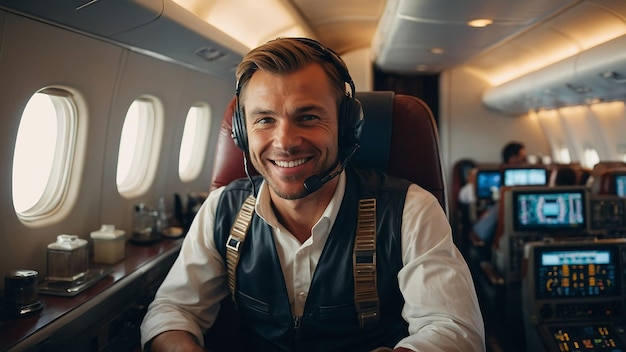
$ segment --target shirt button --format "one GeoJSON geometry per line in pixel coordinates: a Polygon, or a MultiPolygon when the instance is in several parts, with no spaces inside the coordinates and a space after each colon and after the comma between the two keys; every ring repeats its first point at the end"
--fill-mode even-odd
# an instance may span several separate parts
{"type": "Polygon", "coordinates": [[[298,294],[298,298],[301,300],[305,300],[306,298],[306,294],[307,296],[306,292],[299,292],[298,294]]]}

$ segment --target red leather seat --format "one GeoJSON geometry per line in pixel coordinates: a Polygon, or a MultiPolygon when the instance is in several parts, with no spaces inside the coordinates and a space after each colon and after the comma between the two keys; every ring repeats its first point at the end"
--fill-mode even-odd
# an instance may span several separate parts
{"type": "MultiPolygon", "coordinates": [[[[404,178],[414,182],[434,194],[447,214],[444,178],[441,161],[437,128],[431,110],[420,98],[386,92],[357,92],[356,97],[360,100],[363,107],[365,121],[360,141],[361,146],[351,161],[352,164],[362,168],[374,168],[385,172],[389,175],[404,178]]],[[[211,190],[225,185],[238,178],[246,177],[243,164],[243,154],[234,144],[231,137],[232,117],[235,106],[234,97],[224,113],[214,160],[211,190]]],[[[251,175],[258,174],[249,163],[251,175]]]]}
{"type": "MultiPolygon", "coordinates": [[[[609,170],[621,168],[626,168],[626,162],[620,161],[601,161],[594,165],[591,171],[591,174],[586,185],[590,187],[591,194],[605,194],[609,191],[606,188],[607,184],[603,185],[603,181],[602,174],[609,170]]],[[[605,180],[609,179],[605,175],[605,180]]]]}
{"type": "Polygon", "coordinates": [[[598,186],[598,190],[597,194],[606,195],[617,195],[616,175],[626,175],[626,167],[615,167],[604,170],[599,176],[598,186]]]}

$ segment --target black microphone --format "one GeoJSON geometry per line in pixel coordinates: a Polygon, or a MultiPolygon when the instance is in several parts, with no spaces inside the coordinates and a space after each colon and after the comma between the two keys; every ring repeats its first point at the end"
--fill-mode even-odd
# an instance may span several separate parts
{"type": "Polygon", "coordinates": [[[304,181],[304,186],[307,191],[307,194],[310,194],[320,189],[323,185],[331,180],[338,175],[344,170],[348,163],[355,153],[360,146],[359,144],[355,144],[348,156],[342,161],[340,169],[335,172],[331,174],[331,171],[334,166],[330,169],[325,172],[325,176],[315,175],[311,176],[304,181]]]}

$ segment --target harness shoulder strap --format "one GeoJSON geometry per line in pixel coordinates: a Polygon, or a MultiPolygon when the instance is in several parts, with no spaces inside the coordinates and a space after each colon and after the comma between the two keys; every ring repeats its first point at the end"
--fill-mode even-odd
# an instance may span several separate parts
{"type": "Polygon", "coordinates": [[[235,298],[236,280],[236,271],[240,256],[240,250],[247,234],[250,223],[254,212],[255,196],[249,195],[243,204],[234,222],[226,243],[226,260],[229,288],[233,302],[236,302],[235,298]]]}
{"type": "Polygon", "coordinates": [[[354,298],[360,327],[364,329],[368,329],[377,323],[379,318],[379,299],[377,291],[376,258],[376,198],[369,198],[367,199],[361,199],[359,203],[359,211],[357,227],[353,253],[354,287],[355,287],[354,298]]]}
{"type": "MultiPolygon", "coordinates": [[[[360,199],[357,227],[353,252],[354,284],[354,298],[358,316],[358,320],[361,328],[366,329],[376,324],[379,318],[379,299],[377,291],[376,274],[376,198],[360,199]]],[[[229,289],[233,300],[235,303],[236,271],[240,256],[240,250],[247,234],[254,210],[255,198],[250,195],[243,204],[235,220],[226,244],[226,260],[229,289]]]]}

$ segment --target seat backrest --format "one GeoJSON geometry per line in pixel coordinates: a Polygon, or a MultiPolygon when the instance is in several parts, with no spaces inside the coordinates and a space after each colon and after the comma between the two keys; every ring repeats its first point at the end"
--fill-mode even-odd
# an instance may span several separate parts
{"type": "Polygon", "coordinates": [[[559,164],[552,164],[547,167],[551,170],[549,185],[555,186],[558,185],[586,185],[587,179],[591,174],[591,170],[583,166],[577,162],[571,162],[573,163],[559,164]]]}
{"type": "Polygon", "coordinates": [[[616,195],[625,196],[625,192],[626,185],[624,184],[626,179],[626,167],[616,167],[614,168],[606,169],[600,174],[598,178],[599,182],[598,190],[597,194],[608,195],[616,195]]]}
{"type": "Polygon", "coordinates": [[[578,179],[577,167],[569,164],[561,164],[559,165],[553,165],[551,168],[549,184],[550,186],[571,185],[575,185],[579,184],[578,179]]]}
{"type": "Polygon", "coordinates": [[[587,184],[590,188],[592,194],[600,194],[602,185],[601,175],[608,170],[618,168],[622,168],[626,167],[626,162],[620,161],[601,161],[594,165],[591,171],[591,174],[588,179],[587,184]]]}
{"type": "MultiPolygon", "coordinates": [[[[356,96],[363,106],[364,124],[358,149],[350,163],[361,168],[381,170],[389,175],[406,179],[419,185],[433,194],[447,213],[444,179],[439,146],[438,132],[431,110],[420,98],[386,92],[357,92],[356,96]]],[[[246,177],[242,153],[235,145],[231,137],[232,118],[236,103],[234,97],[225,111],[217,144],[213,167],[211,190],[225,185],[238,178],[246,177]]],[[[250,163],[248,167],[251,175],[258,174],[250,163]]]]}

